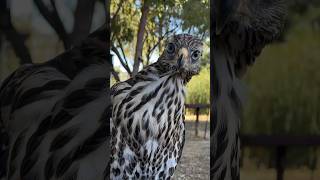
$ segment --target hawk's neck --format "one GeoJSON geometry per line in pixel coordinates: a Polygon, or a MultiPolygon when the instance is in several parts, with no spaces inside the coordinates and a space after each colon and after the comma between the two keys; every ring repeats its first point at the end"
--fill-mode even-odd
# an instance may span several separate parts
{"type": "Polygon", "coordinates": [[[139,73],[125,82],[129,83],[130,85],[134,85],[140,82],[142,82],[151,81],[149,82],[156,81],[166,79],[170,79],[177,82],[183,82],[181,88],[185,88],[184,87],[189,80],[191,78],[187,78],[187,79],[180,74],[175,70],[170,68],[167,64],[162,63],[158,61],[148,66],[139,72],[137,72],[139,73]]]}

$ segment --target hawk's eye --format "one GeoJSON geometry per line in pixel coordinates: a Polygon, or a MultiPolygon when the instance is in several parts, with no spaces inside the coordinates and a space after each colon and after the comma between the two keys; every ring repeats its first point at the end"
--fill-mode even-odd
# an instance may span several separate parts
{"type": "Polygon", "coordinates": [[[193,52],[192,55],[192,59],[196,60],[200,58],[201,54],[202,53],[198,50],[197,50],[193,52]]]}
{"type": "Polygon", "coordinates": [[[170,43],[168,44],[166,49],[169,54],[171,54],[175,52],[175,45],[172,43],[170,43]]]}

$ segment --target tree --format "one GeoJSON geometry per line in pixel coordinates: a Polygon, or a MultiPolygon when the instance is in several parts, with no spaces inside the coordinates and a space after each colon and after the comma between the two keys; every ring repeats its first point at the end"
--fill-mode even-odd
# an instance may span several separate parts
{"type": "Polygon", "coordinates": [[[145,32],[145,27],[146,29],[148,15],[150,6],[150,2],[147,0],[145,0],[141,9],[141,16],[138,29],[137,36],[136,50],[135,51],[134,62],[132,75],[136,75],[138,71],[140,63],[142,60],[142,55],[144,40],[143,40],[145,32]]]}
{"type": "Polygon", "coordinates": [[[111,50],[117,57],[123,67],[130,76],[133,76],[138,71],[140,66],[145,66],[149,64],[153,53],[163,51],[163,39],[177,32],[186,32],[199,35],[204,38],[208,37],[209,25],[209,4],[208,0],[202,1],[170,0],[165,1],[153,0],[130,0],[125,2],[122,0],[111,1],[111,28],[112,32],[111,39],[111,50]],[[193,16],[188,15],[190,11],[197,13],[202,13],[201,15],[193,16]],[[134,60],[131,62],[128,60],[130,59],[134,60]],[[184,9],[188,7],[188,11],[184,9]],[[199,17],[204,17],[200,19],[199,17]]]}

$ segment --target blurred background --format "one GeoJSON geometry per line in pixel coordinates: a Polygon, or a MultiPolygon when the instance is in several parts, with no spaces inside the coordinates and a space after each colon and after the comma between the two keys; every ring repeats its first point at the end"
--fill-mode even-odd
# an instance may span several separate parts
{"type": "Polygon", "coordinates": [[[197,36],[203,40],[204,44],[204,54],[201,60],[202,64],[202,69],[199,75],[192,78],[187,87],[187,95],[186,140],[181,160],[175,173],[174,179],[200,179],[209,180],[210,145],[209,138],[210,134],[209,129],[209,115],[208,106],[210,99],[209,93],[210,89],[209,83],[210,77],[209,65],[210,45],[209,39],[210,17],[209,0],[113,0],[111,3],[110,17],[111,25],[111,53],[113,56],[114,69],[112,83],[125,80],[134,75],[141,69],[156,61],[161,53],[164,49],[164,40],[174,34],[188,33],[197,36]]]}
{"type": "Polygon", "coordinates": [[[283,176],[285,180],[316,180],[320,179],[320,149],[319,144],[315,146],[305,146],[303,143],[313,143],[316,141],[311,142],[312,138],[320,140],[316,135],[320,135],[320,24],[320,0],[294,0],[289,2],[288,16],[284,31],[278,42],[273,43],[264,49],[261,55],[245,78],[247,86],[247,99],[244,116],[241,125],[241,131],[242,135],[272,135],[271,139],[264,139],[264,145],[256,146],[246,146],[243,138],[241,166],[241,179],[248,180],[275,180],[277,176],[277,169],[281,171],[278,167],[282,167],[283,171],[283,176]],[[288,146],[284,144],[277,146],[271,145],[277,141],[298,143],[298,141],[311,141],[309,142],[304,142],[300,145],[288,146]]]}
{"type": "MultiPolygon", "coordinates": [[[[246,135],[268,135],[293,137],[314,137],[320,133],[320,0],[291,0],[284,32],[279,40],[265,48],[253,67],[246,75],[245,80],[247,87],[247,102],[243,119],[241,123],[241,134],[246,135]]],[[[126,80],[140,69],[157,60],[163,49],[163,40],[176,33],[190,33],[202,38],[205,43],[205,48],[200,75],[193,77],[188,86],[186,126],[186,143],[181,161],[176,172],[175,179],[209,179],[209,153],[210,149],[208,121],[209,117],[208,106],[210,98],[209,87],[210,74],[209,67],[210,52],[209,29],[209,0],[112,0],[111,5],[111,50],[114,66],[112,83],[122,80],[126,80]]],[[[0,9],[0,81],[22,64],[33,62],[37,63],[49,60],[77,43],[93,30],[105,22],[104,0],[13,0],[9,1],[1,0],[0,9]]],[[[243,144],[241,164],[241,179],[248,180],[275,180],[277,175],[277,159],[282,159],[285,180],[320,180],[320,152],[318,146],[285,146],[286,152],[277,157],[278,147],[269,145],[263,146],[254,146],[243,144]]]]}
{"type": "MultiPolygon", "coordinates": [[[[188,104],[194,104],[187,109],[187,137],[183,155],[176,174],[175,179],[209,179],[209,153],[210,149],[209,138],[209,113],[207,104],[209,103],[209,80],[210,76],[209,69],[209,0],[113,0],[110,5],[111,39],[111,50],[114,66],[112,83],[122,80],[126,80],[140,69],[149,64],[155,62],[164,48],[164,40],[173,34],[186,33],[192,34],[201,38],[205,44],[204,55],[202,60],[202,70],[199,76],[194,77],[188,85],[188,104]]],[[[105,23],[106,17],[104,0],[0,0],[0,82],[20,66],[24,64],[46,62],[67,50],[81,41],[91,32],[105,23]]]]}
{"type": "Polygon", "coordinates": [[[106,22],[106,14],[104,0],[17,0],[0,0],[0,82],[8,75],[21,65],[28,63],[39,63],[47,61],[80,42],[83,39],[91,32],[99,27],[106,22]]]}

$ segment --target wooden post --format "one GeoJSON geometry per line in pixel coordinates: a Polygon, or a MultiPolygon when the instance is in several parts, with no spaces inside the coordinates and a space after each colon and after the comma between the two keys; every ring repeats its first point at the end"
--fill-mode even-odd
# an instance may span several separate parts
{"type": "Polygon", "coordinates": [[[277,176],[277,180],[283,180],[284,178],[285,161],[286,151],[286,147],[284,146],[278,146],[276,150],[276,164],[277,176]]]}
{"type": "Polygon", "coordinates": [[[207,118],[205,125],[204,139],[206,139],[206,135],[207,129],[208,120],[207,118]]]}
{"type": "Polygon", "coordinates": [[[245,154],[244,150],[245,152],[245,148],[241,143],[240,146],[240,155],[239,164],[241,169],[243,167],[244,159],[244,152],[245,154]]]}
{"type": "Polygon", "coordinates": [[[198,133],[199,119],[199,114],[200,108],[198,107],[196,107],[196,115],[195,130],[195,136],[198,137],[198,133]]]}

